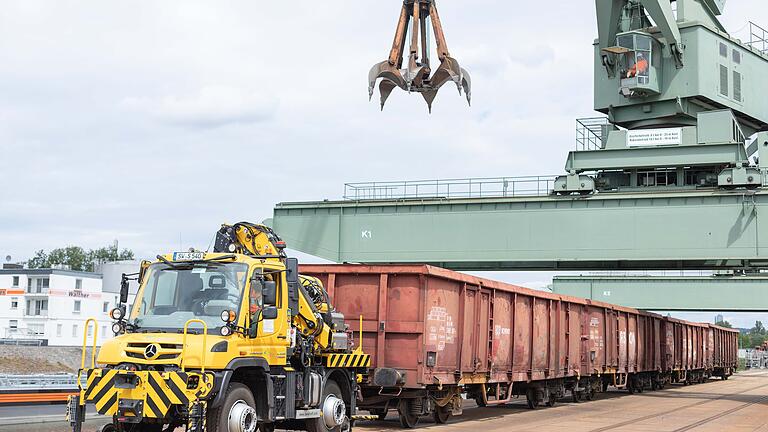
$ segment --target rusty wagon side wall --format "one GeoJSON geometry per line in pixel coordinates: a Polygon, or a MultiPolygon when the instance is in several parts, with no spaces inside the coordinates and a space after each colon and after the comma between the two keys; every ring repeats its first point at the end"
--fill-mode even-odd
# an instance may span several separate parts
{"type": "Polygon", "coordinates": [[[738,330],[730,329],[713,325],[709,325],[711,336],[713,341],[712,354],[712,363],[714,368],[728,368],[735,369],[738,365],[738,330]]]}
{"type": "Polygon", "coordinates": [[[303,265],[300,272],[319,278],[324,283],[336,308],[344,314],[351,329],[359,330],[359,316],[363,316],[363,348],[372,355],[372,368],[386,367],[404,372],[406,388],[437,384],[533,381],[613,372],[630,373],[640,371],[649,362],[645,357],[657,343],[647,339],[655,333],[646,327],[649,314],[632,309],[529,289],[425,265],[303,265]]]}

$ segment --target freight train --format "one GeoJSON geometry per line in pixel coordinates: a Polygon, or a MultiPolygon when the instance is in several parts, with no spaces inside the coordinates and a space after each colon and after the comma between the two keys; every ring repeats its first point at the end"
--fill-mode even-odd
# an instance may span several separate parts
{"type": "Polygon", "coordinates": [[[693,323],[626,307],[534,290],[425,265],[303,265],[301,273],[321,280],[337,309],[349,319],[349,328],[361,330],[363,351],[372,355],[371,366],[360,387],[361,399],[357,406],[383,419],[390,410],[397,410],[402,427],[414,428],[422,416],[431,415],[437,423],[444,423],[453,415],[461,415],[463,398],[473,398],[480,406],[504,404],[524,396],[530,409],[554,405],[558,399],[569,396],[575,401],[591,400],[609,388],[625,389],[631,393],[660,389],[671,383],[694,384],[716,377],[726,380],[737,368],[737,331],[708,324],[693,323]],[[362,325],[353,317],[363,316],[362,325]]]}

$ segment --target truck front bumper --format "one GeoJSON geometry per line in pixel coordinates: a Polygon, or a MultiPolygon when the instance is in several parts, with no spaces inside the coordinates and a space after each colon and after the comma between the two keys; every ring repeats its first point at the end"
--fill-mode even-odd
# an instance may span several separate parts
{"type": "Polygon", "coordinates": [[[166,419],[174,406],[188,418],[191,414],[200,411],[200,403],[206,400],[214,388],[215,377],[213,373],[188,372],[174,371],[169,372],[151,371],[135,371],[96,368],[82,370],[79,374],[85,378],[85,385],[80,387],[80,393],[76,403],[82,405],[93,403],[100,414],[114,417],[120,423],[139,423],[146,419],[166,419]]]}

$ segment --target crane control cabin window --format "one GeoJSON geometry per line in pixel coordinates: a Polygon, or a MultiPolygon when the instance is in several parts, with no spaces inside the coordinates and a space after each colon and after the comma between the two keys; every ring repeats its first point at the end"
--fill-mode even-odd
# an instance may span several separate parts
{"type": "MultiPolygon", "coordinates": [[[[175,262],[171,264],[157,263],[150,266],[145,285],[138,295],[130,321],[140,331],[144,330],[175,331],[181,330],[189,319],[197,318],[206,322],[211,333],[222,326],[221,313],[226,310],[239,310],[246,282],[248,265],[239,263],[208,262],[183,263],[175,262]]],[[[191,325],[190,328],[197,328],[200,326],[191,325]]]]}
{"type": "Polygon", "coordinates": [[[653,41],[652,37],[634,33],[622,35],[618,36],[618,46],[628,49],[623,54],[621,58],[621,75],[623,79],[636,79],[637,85],[646,85],[650,84],[650,69],[652,65],[653,55],[653,41]]]}

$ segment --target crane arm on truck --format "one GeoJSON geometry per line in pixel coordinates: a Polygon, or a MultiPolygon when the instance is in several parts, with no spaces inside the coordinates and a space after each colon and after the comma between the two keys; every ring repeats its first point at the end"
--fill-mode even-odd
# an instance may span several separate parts
{"type": "MultiPolygon", "coordinates": [[[[298,330],[305,336],[313,337],[317,347],[323,349],[346,349],[348,339],[341,315],[334,312],[330,304],[329,298],[322,285],[318,279],[299,275],[299,279],[295,286],[289,286],[289,304],[296,319],[298,330]]],[[[223,224],[217,233],[214,245],[214,253],[239,253],[258,258],[273,260],[278,260],[284,263],[288,259],[284,251],[286,244],[272,229],[264,225],[247,222],[239,222],[232,225],[223,224]]]]}

